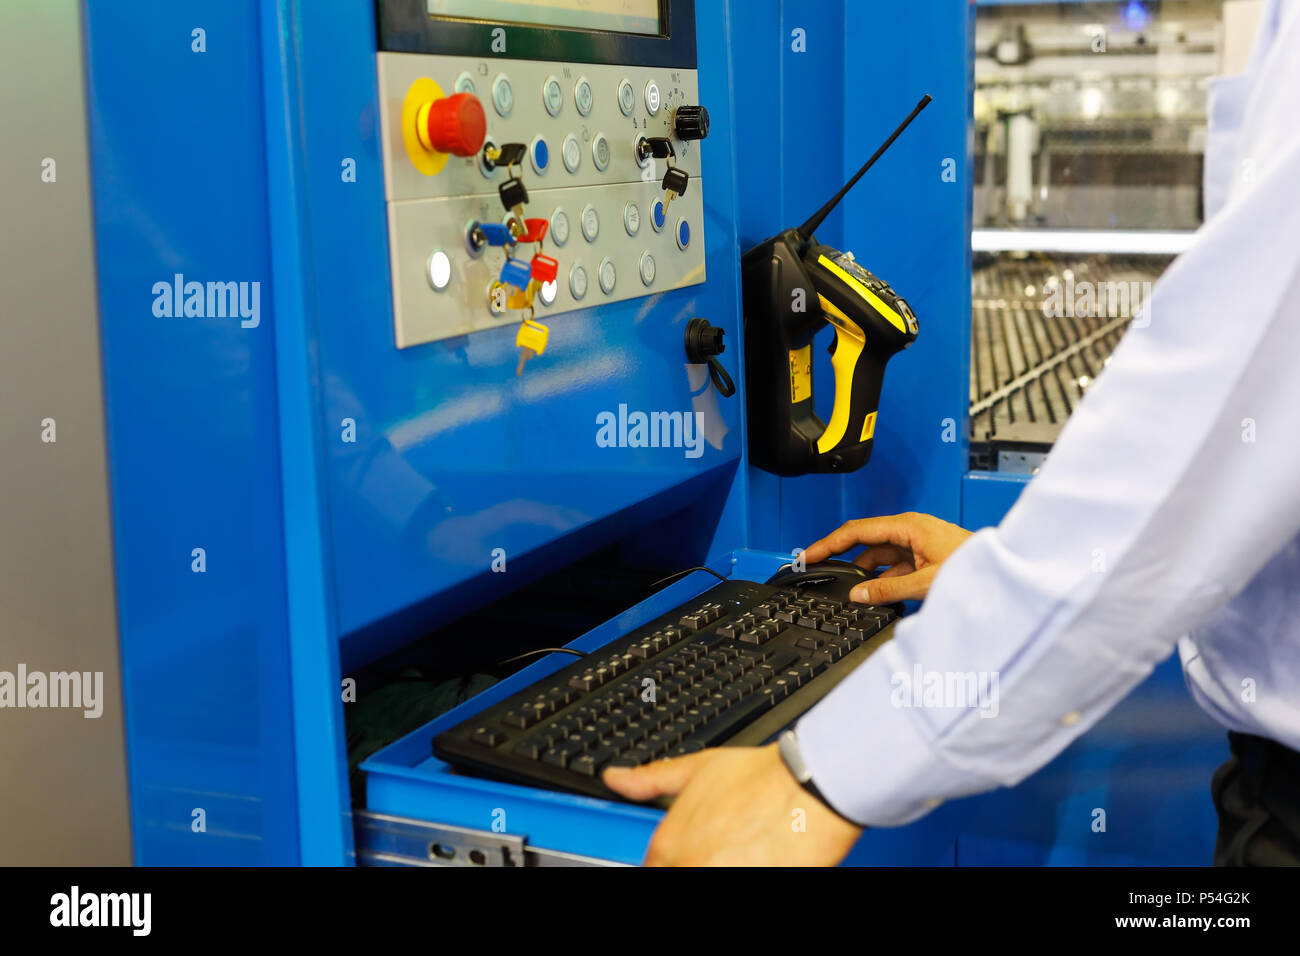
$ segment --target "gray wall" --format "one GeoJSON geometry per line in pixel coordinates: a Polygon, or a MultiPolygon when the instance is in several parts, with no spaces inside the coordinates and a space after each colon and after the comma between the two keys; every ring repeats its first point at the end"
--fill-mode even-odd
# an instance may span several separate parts
{"type": "Polygon", "coordinates": [[[129,864],[131,859],[107,485],[83,81],[80,3],[75,0],[3,0],[0,4],[0,568],[0,673],[74,671],[103,673],[102,716],[88,720],[81,709],[0,709],[0,864],[129,864]],[[55,442],[42,441],[43,419],[55,419],[55,442]],[[53,183],[41,180],[46,158],[55,160],[53,183]]]}

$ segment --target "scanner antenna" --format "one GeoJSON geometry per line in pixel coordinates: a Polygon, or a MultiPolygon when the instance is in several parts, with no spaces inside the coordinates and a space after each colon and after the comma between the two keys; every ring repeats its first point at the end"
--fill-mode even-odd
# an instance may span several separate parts
{"type": "Polygon", "coordinates": [[[925,94],[911,112],[848,182],[813,216],[796,230],[801,239],[807,241],[830,213],[848,192],[932,100],[931,95],[925,94]]]}

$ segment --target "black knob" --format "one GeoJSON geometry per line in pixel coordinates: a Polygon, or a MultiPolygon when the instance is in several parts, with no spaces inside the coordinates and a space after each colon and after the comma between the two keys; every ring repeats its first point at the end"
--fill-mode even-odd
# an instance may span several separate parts
{"type": "Polygon", "coordinates": [[[674,130],[677,137],[682,140],[700,140],[707,137],[709,129],[709,117],[707,109],[698,105],[688,105],[679,107],[676,111],[674,119],[674,130]]]}

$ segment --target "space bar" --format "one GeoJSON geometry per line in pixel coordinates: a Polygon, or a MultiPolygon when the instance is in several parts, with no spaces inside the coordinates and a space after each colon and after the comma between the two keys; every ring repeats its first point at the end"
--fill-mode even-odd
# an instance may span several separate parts
{"type": "Polygon", "coordinates": [[[741,701],[704,727],[700,728],[688,737],[687,741],[698,741],[706,747],[717,746],[725,742],[767,710],[771,709],[771,696],[760,691],[741,701]]]}

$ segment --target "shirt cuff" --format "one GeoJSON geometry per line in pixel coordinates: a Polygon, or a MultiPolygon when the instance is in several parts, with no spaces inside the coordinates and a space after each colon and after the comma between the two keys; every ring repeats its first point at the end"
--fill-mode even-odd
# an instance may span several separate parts
{"type": "Polygon", "coordinates": [[[910,672],[892,641],[886,644],[799,721],[796,729],[800,753],[814,784],[838,813],[865,826],[885,827],[909,824],[949,799],[997,788],[999,780],[956,767],[934,751],[918,709],[895,705],[897,693],[893,674],[910,672]]]}

